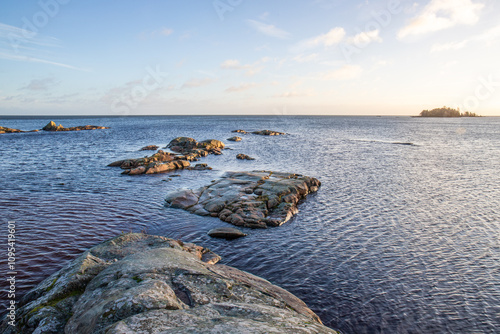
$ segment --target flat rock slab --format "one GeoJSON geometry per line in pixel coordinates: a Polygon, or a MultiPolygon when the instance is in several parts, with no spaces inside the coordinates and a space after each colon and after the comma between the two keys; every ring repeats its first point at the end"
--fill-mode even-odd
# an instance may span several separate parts
{"type": "Polygon", "coordinates": [[[16,310],[16,326],[10,326],[7,318],[0,324],[0,333],[6,334],[59,333],[91,334],[96,333],[118,334],[129,333],[338,333],[320,324],[320,319],[299,299],[287,291],[261,278],[228,266],[216,264],[220,257],[202,247],[163,237],[136,233],[121,235],[92,248],[46,279],[21,299],[16,310]]]}
{"type": "Polygon", "coordinates": [[[166,199],[166,205],[175,208],[180,208],[198,215],[212,216],[234,225],[253,228],[262,228],[280,226],[298,212],[297,203],[311,193],[317,191],[321,184],[318,179],[298,174],[263,171],[255,171],[251,172],[227,172],[222,178],[196,190],[182,189],[168,195],[166,199]]]}
{"type": "Polygon", "coordinates": [[[229,227],[222,227],[220,228],[215,228],[209,231],[208,235],[215,238],[222,238],[226,239],[231,240],[246,236],[247,234],[244,233],[238,229],[229,227]]]}

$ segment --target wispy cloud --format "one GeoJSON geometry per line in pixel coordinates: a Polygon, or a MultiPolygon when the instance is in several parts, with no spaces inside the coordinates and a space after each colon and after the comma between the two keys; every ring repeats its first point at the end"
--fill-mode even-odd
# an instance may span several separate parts
{"type": "Polygon", "coordinates": [[[232,86],[226,89],[225,92],[231,93],[236,92],[246,91],[247,90],[253,88],[257,86],[257,84],[252,82],[253,83],[247,83],[241,84],[237,86],[232,86]]]}
{"type": "Polygon", "coordinates": [[[293,60],[299,63],[303,63],[315,61],[317,60],[319,56],[317,53],[312,53],[314,54],[306,54],[308,55],[301,54],[294,57],[293,60]]]}
{"type": "Polygon", "coordinates": [[[458,50],[464,48],[468,45],[473,42],[484,42],[488,45],[499,39],[500,39],[500,25],[493,27],[478,35],[459,41],[450,42],[446,43],[437,43],[433,45],[431,49],[431,53],[441,52],[445,51],[454,50],[458,50]]]}
{"type": "Polygon", "coordinates": [[[344,66],[336,70],[331,71],[323,75],[323,79],[328,80],[336,80],[340,81],[351,80],[357,78],[362,74],[363,70],[361,66],[357,65],[344,65],[344,66]]]}
{"type": "Polygon", "coordinates": [[[56,38],[39,34],[16,27],[0,23],[0,59],[4,59],[17,61],[43,63],[75,70],[84,71],[88,71],[87,69],[83,69],[75,66],[48,59],[44,59],[39,55],[44,54],[49,58],[53,48],[61,48],[61,42],[56,38]]]}
{"type": "Polygon", "coordinates": [[[254,20],[249,19],[245,21],[254,29],[259,32],[268,36],[277,38],[282,39],[287,39],[291,37],[290,33],[284,30],[280,29],[275,26],[271,24],[268,24],[254,20]]]}
{"type": "Polygon", "coordinates": [[[318,47],[331,47],[336,45],[341,42],[344,38],[346,34],[345,30],[341,27],[337,27],[332,29],[326,33],[304,40],[292,47],[292,51],[298,52],[302,52],[306,50],[311,49],[318,47]]]}
{"type": "Polygon", "coordinates": [[[378,35],[380,34],[380,30],[376,29],[376,30],[367,31],[365,32],[361,32],[351,37],[347,38],[347,43],[353,44],[359,47],[368,45],[369,44],[373,42],[377,42],[382,43],[382,38],[378,35]]]}
{"type": "Polygon", "coordinates": [[[416,17],[412,19],[410,23],[401,29],[398,34],[398,38],[402,39],[409,36],[414,36],[421,35],[446,29],[459,25],[473,25],[478,22],[481,9],[484,7],[484,4],[470,0],[432,0],[416,17]]]}
{"type": "Polygon", "coordinates": [[[181,88],[192,88],[204,86],[208,85],[215,81],[213,78],[195,78],[187,81],[183,84],[181,88]]]}
{"type": "Polygon", "coordinates": [[[28,84],[20,89],[20,90],[41,91],[46,91],[50,88],[58,84],[60,84],[52,77],[46,77],[48,78],[38,79],[34,79],[28,84]]]}
{"type": "Polygon", "coordinates": [[[163,37],[169,36],[173,34],[174,30],[170,28],[167,28],[163,27],[157,30],[145,32],[143,32],[138,36],[142,39],[147,39],[163,37]]]}
{"type": "Polygon", "coordinates": [[[269,59],[265,57],[260,60],[252,64],[241,64],[239,60],[233,59],[229,59],[223,62],[220,66],[221,69],[232,70],[246,70],[246,75],[248,76],[252,76],[262,71],[263,67],[259,65],[266,62],[270,60],[269,59]]]}

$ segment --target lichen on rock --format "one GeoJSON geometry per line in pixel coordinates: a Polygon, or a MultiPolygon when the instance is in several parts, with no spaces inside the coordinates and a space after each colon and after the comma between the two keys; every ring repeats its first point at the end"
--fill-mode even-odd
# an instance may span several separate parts
{"type": "Polygon", "coordinates": [[[0,332],[5,334],[22,333],[77,333],[82,334],[95,333],[230,333],[337,333],[322,325],[320,319],[297,297],[261,278],[228,266],[216,264],[221,258],[202,247],[159,236],[153,236],[140,233],[132,233],[119,236],[90,249],[41,283],[21,299],[16,327],[9,326],[6,319],[0,326],[0,332]]]}

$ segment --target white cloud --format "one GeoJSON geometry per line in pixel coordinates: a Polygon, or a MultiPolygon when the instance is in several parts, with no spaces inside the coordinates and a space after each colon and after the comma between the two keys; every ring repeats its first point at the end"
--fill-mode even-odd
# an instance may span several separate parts
{"type": "Polygon", "coordinates": [[[454,42],[439,44],[434,44],[431,49],[431,53],[433,53],[451,50],[456,50],[464,48],[470,41],[471,40],[463,40],[465,41],[458,42],[454,42]]]}
{"type": "Polygon", "coordinates": [[[225,61],[219,66],[223,69],[242,69],[247,68],[251,65],[243,65],[237,60],[233,59],[229,59],[225,61]]]}
{"type": "Polygon", "coordinates": [[[441,30],[450,28],[457,25],[473,25],[477,23],[479,19],[479,13],[485,4],[474,2],[471,0],[432,0],[409,24],[401,29],[398,34],[398,38],[402,39],[408,36],[417,35],[421,35],[441,30]]]}
{"type": "Polygon", "coordinates": [[[251,27],[259,32],[271,37],[273,37],[281,39],[286,39],[290,38],[291,34],[287,32],[281,29],[280,29],[273,25],[264,23],[257,21],[248,19],[247,22],[251,27]]]}
{"type": "Polygon", "coordinates": [[[293,50],[297,51],[301,51],[318,47],[322,46],[325,47],[331,47],[341,42],[345,36],[346,33],[344,29],[340,27],[337,27],[332,29],[328,32],[302,41],[292,48],[293,50]]]}
{"type": "Polygon", "coordinates": [[[361,32],[358,34],[354,36],[347,39],[347,43],[353,44],[358,47],[364,47],[373,42],[382,42],[382,38],[379,35],[380,31],[378,29],[365,32],[361,32]]]}
{"type": "Polygon", "coordinates": [[[229,93],[234,92],[239,92],[247,90],[257,86],[257,84],[255,83],[244,83],[246,84],[241,84],[237,86],[232,86],[226,89],[225,91],[229,93]]]}
{"type": "Polygon", "coordinates": [[[299,63],[304,63],[308,62],[315,61],[317,60],[319,55],[316,53],[312,53],[314,54],[309,54],[307,55],[301,54],[294,57],[293,60],[294,60],[299,63]]]}
{"type": "Polygon", "coordinates": [[[363,71],[362,67],[358,65],[345,65],[339,69],[332,71],[329,72],[324,75],[323,74],[323,79],[328,80],[340,80],[338,81],[350,80],[354,79],[360,76],[363,71]]]}
{"type": "Polygon", "coordinates": [[[235,70],[246,70],[246,75],[248,76],[252,76],[262,71],[263,67],[259,67],[259,66],[261,62],[265,62],[270,60],[265,57],[253,64],[241,64],[238,60],[234,59],[229,59],[223,62],[220,66],[220,68],[224,69],[235,70]]]}
{"type": "Polygon", "coordinates": [[[46,91],[51,87],[57,85],[58,83],[55,79],[51,77],[46,77],[48,78],[38,79],[33,79],[29,84],[24,87],[23,87],[19,89],[25,90],[38,91],[46,91]]]}
{"type": "Polygon", "coordinates": [[[288,98],[307,97],[315,95],[310,91],[304,92],[291,91],[288,91],[281,94],[274,95],[271,97],[278,98],[288,98]]]}
{"type": "Polygon", "coordinates": [[[445,51],[454,50],[458,50],[464,48],[472,42],[484,42],[488,45],[499,39],[500,39],[500,25],[494,27],[489,29],[482,33],[473,37],[459,41],[444,43],[437,43],[433,45],[431,49],[431,53],[441,52],[445,51]]]}
{"type": "Polygon", "coordinates": [[[191,79],[186,82],[182,85],[182,88],[193,88],[198,87],[205,86],[213,82],[215,80],[211,78],[194,78],[196,79],[191,79]]]}

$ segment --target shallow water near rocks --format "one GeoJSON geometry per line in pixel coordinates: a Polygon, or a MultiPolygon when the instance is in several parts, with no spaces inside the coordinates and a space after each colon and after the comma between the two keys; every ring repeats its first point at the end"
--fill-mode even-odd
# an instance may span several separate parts
{"type": "MultiPolygon", "coordinates": [[[[299,296],[329,326],[345,333],[496,333],[500,324],[500,134],[500,118],[427,119],[402,117],[228,117],[174,117],[58,118],[53,120],[67,127],[89,124],[112,127],[108,130],[53,133],[44,132],[0,135],[1,158],[0,213],[3,221],[0,236],[6,249],[7,221],[16,221],[17,298],[86,249],[122,232],[143,231],[195,243],[209,248],[223,257],[222,262],[265,278],[299,296]],[[242,229],[248,236],[235,240],[211,239],[206,233],[214,227],[231,226],[215,218],[195,216],[184,211],[164,207],[164,198],[169,191],[206,185],[228,170],[271,170],[298,173],[318,178],[323,186],[299,205],[300,212],[283,226],[264,230],[242,229]],[[210,156],[199,161],[213,167],[213,171],[174,171],[181,177],[171,177],[167,174],[132,176],[120,175],[121,169],[105,166],[116,160],[153,154],[137,150],[151,144],[163,147],[177,136],[222,140],[233,150],[225,150],[223,156],[210,156]],[[234,129],[257,130],[268,129],[289,133],[285,136],[237,135],[244,139],[240,142],[228,142],[234,129]],[[252,161],[236,160],[238,152],[257,158],[252,161]]],[[[0,125],[25,130],[42,128],[50,119],[31,119],[2,119],[0,125]]],[[[1,312],[5,310],[6,293],[1,291],[1,312]]],[[[6,259],[2,256],[1,273],[6,273],[6,259]]]]}

